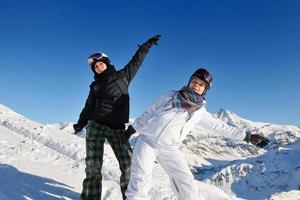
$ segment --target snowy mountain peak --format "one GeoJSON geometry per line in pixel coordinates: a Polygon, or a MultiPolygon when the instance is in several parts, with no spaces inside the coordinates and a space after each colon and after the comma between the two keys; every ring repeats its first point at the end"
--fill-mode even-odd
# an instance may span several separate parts
{"type": "Polygon", "coordinates": [[[2,116],[11,116],[24,117],[19,114],[15,112],[11,109],[6,106],[5,106],[2,104],[0,104],[0,114],[1,118],[0,118],[1,120],[2,116]]]}
{"type": "Polygon", "coordinates": [[[232,112],[223,108],[222,108],[214,115],[218,118],[222,120],[227,122],[228,124],[235,125],[235,122],[237,122],[241,120],[241,118],[239,116],[232,112]]]}
{"type": "Polygon", "coordinates": [[[224,109],[225,108],[220,108],[220,110],[216,113],[219,115],[227,115],[234,114],[232,111],[224,109]]]}
{"type": "Polygon", "coordinates": [[[18,130],[22,130],[22,132],[26,132],[26,130],[31,129],[35,129],[35,130],[43,128],[43,125],[41,124],[28,119],[25,117],[15,112],[11,109],[1,104],[0,105],[0,125],[1,125],[11,130],[15,130],[14,131],[18,130]]]}
{"type": "Polygon", "coordinates": [[[224,120],[233,121],[231,122],[236,122],[246,120],[242,118],[235,113],[229,110],[227,110],[223,108],[221,108],[216,114],[215,112],[215,116],[217,116],[217,118],[224,120]]]}
{"type": "Polygon", "coordinates": [[[241,117],[232,111],[221,108],[218,112],[213,115],[230,125],[233,126],[245,129],[253,130],[258,129],[264,126],[268,125],[268,123],[258,122],[251,121],[241,117]]]}

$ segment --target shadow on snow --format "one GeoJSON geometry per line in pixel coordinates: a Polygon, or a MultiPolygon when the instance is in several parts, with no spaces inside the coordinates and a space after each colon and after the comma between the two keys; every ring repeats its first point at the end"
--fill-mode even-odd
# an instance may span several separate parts
{"type": "Polygon", "coordinates": [[[12,166],[5,164],[0,164],[0,197],[2,198],[18,200],[29,199],[39,200],[40,199],[46,200],[69,199],[79,199],[79,194],[71,190],[73,189],[67,185],[58,182],[52,179],[47,178],[34,175],[19,171],[19,170],[12,166]]]}

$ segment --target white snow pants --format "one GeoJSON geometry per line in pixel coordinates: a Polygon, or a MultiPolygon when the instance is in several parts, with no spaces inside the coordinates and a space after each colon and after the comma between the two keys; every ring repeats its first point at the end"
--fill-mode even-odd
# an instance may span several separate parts
{"type": "Polygon", "coordinates": [[[187,164],[183,155],[178,148],[165,148],[162,146],[141,135],[138,139],[137,143],[135,144],[131,166],[131,172],[130,181],[125,195],[127,200],[143,200],[150,199],[148,192],[150,189],[152,181],[152,170],[154,166],[154,162],[156,159],[169,176],[171,180],[172,189],[177,196],[179,200],[196,200],[200,197],[197,192],[195,181],[193,176],[187,164]]]}

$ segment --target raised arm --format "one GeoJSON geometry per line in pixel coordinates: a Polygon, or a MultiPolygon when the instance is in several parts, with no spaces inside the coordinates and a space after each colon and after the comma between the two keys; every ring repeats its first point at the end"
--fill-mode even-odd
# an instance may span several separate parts
{"type": "Polygon", "coordinates": [[[154,44],[157,45],[157,41],[159,40],[161,36],[159,35],[155,35],[157,36],[154,36],[149,39],[141,45],[140,45],[138,49],[132,58],[126,66],[121,70],[125,73],[126,79],[127,77],[128,82],[131,82],[141,65],[145,57],[149,50],[154,44]]]}

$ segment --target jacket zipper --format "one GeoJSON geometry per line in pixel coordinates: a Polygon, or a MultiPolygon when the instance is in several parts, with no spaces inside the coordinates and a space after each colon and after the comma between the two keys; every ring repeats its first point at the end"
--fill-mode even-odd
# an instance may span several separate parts
{"type": "Polygon", "coordinates": [[[157,143],[159,139],[166,128],[175,117],[177,114],[176,112],[174,115],[168,122],[164,127],[161,132],[157,138],[157,143]]]}
{"type": "Polygon", "coordinates": [[[180,134],[178,141],[179,142],[182,137],[182,133],[184,128],[188,121],[192,118],[193,114],[191,116],[189,113],[185,120],[185,122],[181,129],[180,134]]]}

